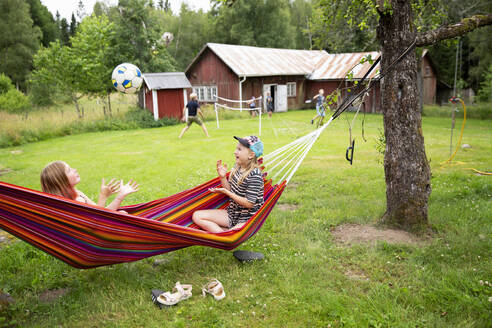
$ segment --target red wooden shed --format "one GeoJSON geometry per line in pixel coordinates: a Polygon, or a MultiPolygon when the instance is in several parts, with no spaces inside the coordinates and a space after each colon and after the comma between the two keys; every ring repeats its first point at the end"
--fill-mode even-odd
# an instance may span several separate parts
{"type": "Polygon", "coordinates": [[[140,97],[140,106],[149,110],[154,115],[154,119],[156,120],[164,117],[180,119],[182,116],[182,111],[187,101],[187,91],[191,90],[191,85],[183,72],[173,72],[169,73],[143,73],[144,85],[141,91],[144,97],[140,97]]]}
{"type": "MultiPolygon", "coordinates": [[[[353,68],[364,57],[370,55],[374,59],[381,55],[377,52],[330,54],[323,50],[302,50],[267,48],[211,43],[207,43],[190,64],[186,70],[186,74],[198,96],[198,100],[202,102],[216,102],[215,95],[224,98],[238,100],[243,100],[261,96],[265,99],[268,91],[272,97],[275,111],[283,111],[306,107],[305,101],[315,96],[320,88],[324,88],[327,94],[339,87],[344,88],[348,87],[354,82],[347,82],[346,75],[352,68],[354,80],[360,80],[372,65],[368,61],[353,68]]],[[[372,90],[365,102],[364,110],[368,112],[379,111],[380,97],[378,74],[379,64],[369,76],[376,85],[372,90]]]]}

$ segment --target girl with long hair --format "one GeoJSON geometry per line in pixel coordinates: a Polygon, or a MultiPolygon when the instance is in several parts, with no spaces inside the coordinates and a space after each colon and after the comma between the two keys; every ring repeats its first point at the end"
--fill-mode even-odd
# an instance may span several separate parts
{"type": "Polygon", "coordinates": [[[102,181],[99,198],[97,203],[94,202],[81,191],[74,187],[80,182],[80,177],[76,169],[72,168],[66,163],[62,161],[56,161],[47,165],[41,172],[41,183],[42,191],[44,192],[78,201],[83,203],[105,207],[107,199],[113,194],[117,193],[116,198],[105,208],[116,210],[127,195],[139,190],[139,185],[131,179],[126,185],[122,180],[116,181],[113,178],[107,185],[103,177],[102,181]]]}

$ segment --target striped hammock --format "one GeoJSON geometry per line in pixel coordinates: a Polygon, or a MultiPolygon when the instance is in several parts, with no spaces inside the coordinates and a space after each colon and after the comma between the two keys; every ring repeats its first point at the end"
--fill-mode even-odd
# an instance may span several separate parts
{"type": "Polygon", "coordinates": [[[220,179],[217,177],[198,186],[168,197],[144,203],[122,207],[128,214],[110,210],[94,205],[90,205],[0,181],[0,228],[76,268],[88,268],[134,261],[194,245],[206,246],[228,250],[233,249],[254,235],[263,224],[284,190],[287,184],[320,134],[332,120],[324,126],[263,157],[263,165],[269,172],[276,171],[272,178],[264,179],[264,204],[252,218],[240,228],[218,233],[212,233],[201,230],[192,222],[191,218],[194,211],[204,209],[224,209],[228,203],[228,197],[220,193],[211,193],[208,189],[220,186],[220,179]]]}

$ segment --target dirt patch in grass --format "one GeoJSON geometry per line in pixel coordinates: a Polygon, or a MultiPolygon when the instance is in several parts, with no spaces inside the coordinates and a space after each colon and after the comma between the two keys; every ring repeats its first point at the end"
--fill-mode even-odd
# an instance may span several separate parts
{"type": "Polygon", "coordinates": [[[6,245],[11,242],[15,240],[16,238],[12,235],[8,233],[1,229],[0,230],[0,248],[5,245],[6,245]]]}
{"type": "Polygon", "coordinates": [[[378,242],[382,241],[393,244],[403,244],[420,245],[424,243],[425,239],[420,238],[406,231],[393,229],[382,229],[368,225],[345,224],[336,227],[332,231],[333,236],[338,243],[349,245],[358,243],[359,244],[369,244],[374,245],[378,242]]]}
{"type": "Polygon", "coordinates": [[[295,211],[300,206],[293,204],[283,203],[281,204],[277,204],[276,207],[283,211],[295,211]]]}
{"type": "Polygon", "coordinates": [[[364,273],[360,271],[356,271],[348,269],[344,274],[346,277],[352,280],[361,281],[366,281],[370,280],[364,273]]]}
{"type": "Polygon", "coordinates": [[[0,168],[0,176],[1,176],[13,171],[12,169],[8,168],[0,168]]]}
{"type": "Polygon", "coordinates": [[[67,288],[60,288],[58,289],[50,290],[44,291],[44,292],[40,294],[39,299],[41,302],[48,303],[52,302],[57,299],[67,294],[70,290],[67,288]]]}

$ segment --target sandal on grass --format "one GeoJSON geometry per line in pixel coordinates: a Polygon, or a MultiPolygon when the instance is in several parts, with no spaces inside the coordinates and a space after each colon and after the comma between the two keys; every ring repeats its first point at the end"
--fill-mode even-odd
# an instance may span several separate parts
{"type": "Polygon", "coordinates": [[[226,295],[223,287],[221,283],[216,279],[212,279],[209,283],[202,288],[202,296],[206,296],[206,292],[212,295],[215,299],[215,300],[219,300],[223,299],[226,295]]]}
{"type": "Polygon", "coordinates": [[[181,285],[178,281],[172,291],[172,293],[170,292],[166,292],[161,294],[157,299],[158,302],[165,305],[171,306],[177,304],[179,301],[187,299],[191,297],[192,295],[192,286],[190,285],[181,285]]]}

